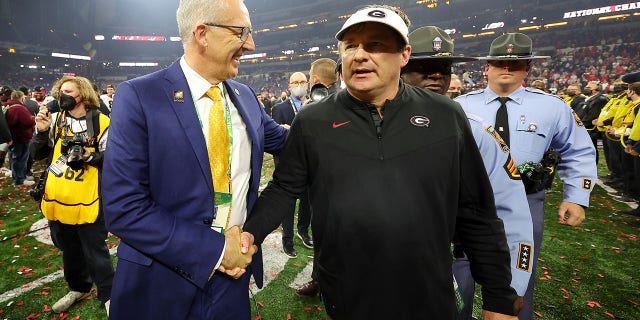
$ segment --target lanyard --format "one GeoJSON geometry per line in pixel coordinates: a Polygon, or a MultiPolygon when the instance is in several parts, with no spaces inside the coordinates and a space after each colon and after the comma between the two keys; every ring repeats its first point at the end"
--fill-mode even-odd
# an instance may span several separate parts
{"type": "MultiPolygon", "coordinates": [[[[226,96],[223,94],[223,90],[221,90],[221,99],[224,106],[225,116],[225,121],[228,132],[229,138],[229,165],[227,173],[229,180],[229,188],[228,192],[231,193],[232,191],[231,184],[232,186],[231,179],[232,151],[233,139],[233,132],[230,112],[230,108],[227,102],[226,96]]],[[[203,130],[203,125],[200,113],[196,102],[197,100],[193,98],[193,92],[191,92],[192,98],[194,105],[200,124],[200,125],[203,130]]],[[[211,108],[214,107],[212,103],[211,108]]]]}

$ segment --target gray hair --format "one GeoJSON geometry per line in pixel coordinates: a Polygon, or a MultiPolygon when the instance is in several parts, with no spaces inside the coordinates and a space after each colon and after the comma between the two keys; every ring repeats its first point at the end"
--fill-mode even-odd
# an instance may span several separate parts
{"type": "Polygon", "coordinates": [[[222,18],[229,7],[228,0],[180,0],[180,2],[176,12],[176,17],[179,33],[183,46],[184,47],[192,41],[195,26],[203,22],[212,23],[218,22],[222,18]]]}

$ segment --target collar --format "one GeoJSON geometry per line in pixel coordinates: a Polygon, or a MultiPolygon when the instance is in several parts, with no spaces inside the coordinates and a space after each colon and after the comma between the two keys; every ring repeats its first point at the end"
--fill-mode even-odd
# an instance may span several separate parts
{"type": "MultiPolygon", "coordinates": [[[[183,55],[180,60],[180,65],[186,78],[189,88],[193,96],[196,101],[203,97],[209,89],[213,84],[210,83],[189,66],[186,61],[183,55]]],[[[222,82],[216,84],[220,89],[224,97],[224,86],[222,82]]]]}
{"type": "MultiPolygon", "coordinates": [[[[512,101],[518,104],[522,104],[522,103],[524,99],[524,95],[526,92],[525,88],[521,86],[519,86],[515,91],[508,95],[508,96],[511,100],[512,101]]],[[[487,87],[484,91],[484,102],[486,105],[489,104],[500,97],[502,97],[490,89],[492,88],[487,87]]]]}

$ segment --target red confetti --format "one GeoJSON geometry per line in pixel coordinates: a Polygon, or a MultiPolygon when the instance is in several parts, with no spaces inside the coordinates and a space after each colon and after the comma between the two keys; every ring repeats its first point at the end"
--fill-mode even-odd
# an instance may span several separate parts
{"type": "Polygon", "coordinates": [[[262,320],[262,319],[261,315],[258,315],[258,316],[253,319],[255,320],[262,320]]]}
{"type": "Polygon", "coordinates": [[[568,289],[562,288],[559,289],[566,293],[571,293],[567,290],[568,289]]]}
{"type": "Polygon", "coordinates": [[[18,306],[22,306],[25,304],[23,303],[25,302],[21,301],[15,304],[18,306]]]}
{"type": "Polygon", "coordinates": [[[310,307],[304,307],[304,310],[306,311],[310,311],[313,309],[310,307]]]}
{"type": "Polygon", "coordinates": [[[292,319],[291,314],[287,314],[287,320],[291,320],[292,319]]]}
{"type": "Polygon", "coordinates": [[[45,312],[49,312],[52,311],[49,306],[45,304],[43,308],[44,313],[45,312]]]}
{"type": "Polygon", "coordinates": [[[259,302],[256,303],[261,307],[264,308],[264,304],[263,303],[259,301],[259,302]]]}
{"type": "Polygon", "coordinates": [[[604,275],[599,273],[599,274],[596,275],[601,278],[602,278],[606,277],[604,275]]]}
{"type": "Polygon", "coordinates": [[[272,277],[277,277],[278,274],[271,271],[269,272],[272,277]]]}
{"type": "Polygon", "coordinates": [[[629,299],[627,299],[627,301],[634,305],[638,305],[638,303],[629,299]]]}
{"type": "Polygon", "coordinates": [[[616,318],[615,315],[614,315],[609,312],[605,312],[606,315],[612,318],[616,318]]]}
{"type": "Polygon", "coordinates": [[[596,306],[600,308],[601,308],[601,306],[598,302],[594,301],[587,301],[587,306],[591,307],[592,309],[595,305],[596,306]]]}
{"type": "Polygon", "coordinates": [[[321,306],[316,306],[316,309],[320,312],[324,311],[323,310],[321,306]]]}
{"type": "Polygon", "coordinates": [[[568,301],[570,298],[567,296],[563,296],[564,299],[568,301]]]}
{"type": "Polygon", "coordinates": [[[294,263],[293,266],[298,267],[300,267],[300,264],[298,263],[294,263]]]}
{"type": "Polygon", "coordinates": [[[542,318],[543,316],[540,312],[536,311],[534,311],[534,313],[537,317],[542,318]]]}

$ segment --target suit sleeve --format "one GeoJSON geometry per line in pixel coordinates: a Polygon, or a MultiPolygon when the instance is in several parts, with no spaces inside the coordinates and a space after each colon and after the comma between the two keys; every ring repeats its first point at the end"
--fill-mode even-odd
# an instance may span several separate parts
{"type": "Polygon", "coordinates": [[[286,124],[286,121],[283,108],[283,103],[278,103],[280,104],[275,105],[272,110],[272,117],[275,122],[279,124],[286,124]]]}
{"type": "Polygon", "coordinates": [[[210,274],[223,252],[225,240],[223,235],[212,230],[209,225],[189,217],[202,217],[213,203],[203,194],[208,189],[199,184],[201,173],[194,167],[184,168],[186,159],[191,159],[192,155],[181,150],[191,150],[172,122],[177,121],[171,112],[171,106],[162,93],[148,88],[154,84],[124,82],[119,86],[114,103],[104,161],[102,186],[105,220],[108,230],[120,238],[130,249],[118,253],[120,259],[126,258],[133,263],[151,258],[154,264],[158,263],[177,273],[201,288],[207,283],[210,274]],[[164,184],[152,183],[162,177],[172,177],[174,181],[164,184]],[[181,158],[182,167],[176,162],[165,157],[181,158]],[[172,209],[168,209],[167,203],[173,203],[172,209]]]}
{"type": "Polygon", "coordinates": [[[472,274],[474,278],[482,287],[483,309],[500,313],[515,315],[514,303],[517,297],[515,290],[511,286],[510,257],[503,223],[497,216],[493,193],[489,179],[468,122],[461,110],[460,130],[462,130],[460,148],[460,191],[455,233],[469,260],[472,274]]]}
{"type": "Polygon", "coordinates": [[[515,164],[510,155],[508,148],[501,148],[501,141],[496,131],[490,126],[477,120],[470,118],[471,127],[489,177],[495,200],[497,215],[503,222],[510,253],[510,267],[512,276],[511,287],[515,289],[519,296],[524,296],[531,276],[533,249],[533,225],[524,187],[515,164]]]}

